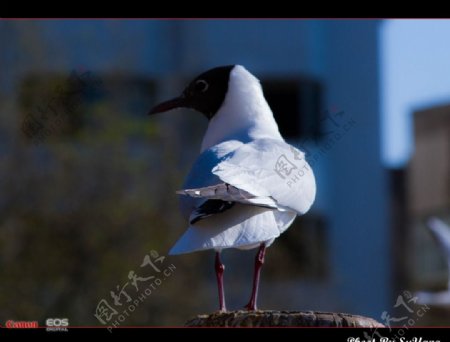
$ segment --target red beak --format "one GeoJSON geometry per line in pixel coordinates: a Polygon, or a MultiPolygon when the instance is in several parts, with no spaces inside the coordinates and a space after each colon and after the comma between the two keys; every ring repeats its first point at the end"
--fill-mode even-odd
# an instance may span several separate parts
{"type": "Polygon", "coordinates": [[[159,104],[151,109],[147,115],[151,115],[168,111],[172,109],[183,107],[187,107],[187,104],[185,98],[181,97],[177,97],[177,98],[172,99],[159,104]]]}

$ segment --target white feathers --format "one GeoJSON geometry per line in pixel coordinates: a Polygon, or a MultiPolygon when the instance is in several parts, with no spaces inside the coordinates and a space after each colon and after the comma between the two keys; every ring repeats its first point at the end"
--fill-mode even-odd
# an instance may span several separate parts
{"type": "Polygon", "coordinates": [[[182,253],[211,248],[219,249],[232,247],[243,248],[257,245],[275,238],[291,224],[297,215],[306,213],[314,201],[316,189],[313,172],[305,160],[302,152],[281,141],[269,139],[259,139],[246,144],[242,144],[226,153],[226,149],[220,144],[202,153],[194,165],[185,185],[186,189],[176,192],[183,195],[181,199],[183,211],[188,219],[193,220],[192,213],[197,214],[196,209],[208,200],[215,199],[240,203],[224,212],[210,216],[193,224],[177,243],[171,253],[182,253]]]}
{"type": "Polygon", "coordinates": [[[286,229],[292,222],[295,218],[296,214],[291,212],[279,212],[275,210],[254,206],[243,205],[238,203],[231,209],[222,213],[197,222],[194,226],[192,224],[171,250],[169,254],[178,254],[209,249],[237,248],[244,249],[256,247],[262,242],[267,242],[268,245],[286,229]]]}
{"type": "Polygon", "coordinates": [[[418,298],[418,302],[421,304],[439,305],[450,306],[450,227],[441,220],[435,217],[432,217],[427,221],[428,227],[435,238],[437,243],[444,254],[446,258],[447,264],[449,270],[447,291],[433,292],[418,292],[415,294],[418,298]]]}
{"type": "Polygon", "coordinates": [[[263,92],[259,80],[257,79],[242,66],[237,65],[231,72],[228,89],[224,102],[219,110],[210,121],[207,131],[203,139],[201,150],[202,152],[211,147],[219,143],[229,140],[236,140],[247,142],[251,140],[265,137],[274,139],[283,140],[280,134],[271,110],[263,95],[263,92]]]}
{"type": "Polygon", "coordinates": [[[430,230],[434,236],[446,258],[448,267],[450,268],[450,227],[441,220],[435,217],[433,217],[428,220],[428,226],[430,230]]]}
{"type": "Polygon", "coordinates": [[[182,190],[176,192],[182,195],[180,199],[182,212],[193,223],[170,251],[171,255],[207,249],[239,248],[243,249],[256,247],[263,242],[269,244],[291,225],[297,214],[303,214],[308,211],[315,199],[316,187],[314,175],[302,152],[285,142],[281,136],[269,106],[264,98],[260,82],[242,66],[235,66],[230,75],[227,95],[220,109],[211,120],[202,143],[201,154],[193,165],[182,190]],[[212,200],[219,200],[217,208],[218,213],[209,214],[206,209],[212,200]],[[220,201],[236,203],[231,206],[222,205],[220,201]]]}
{"type": "Polygon", "coordinates": [[[433,292],[416,292],[415,294],[418,298],[418,303],[422,305],[427,304],[425,305],[446,306],[450,306],[450,292],[448,289],[447,291],[433,292]]]}
{"type": "Polygon", "coordinates": [[[259,139],[244,145],[236,150],[231,157],[218,164],[211,172],[225,182],[249,193],[258,198],[272,198],[276,203],[278,209],[294,211],[301,215],[308,211],[315,199],[316,188],[314,175],[302,152],[282,141],[270,139],[259,139]]]}

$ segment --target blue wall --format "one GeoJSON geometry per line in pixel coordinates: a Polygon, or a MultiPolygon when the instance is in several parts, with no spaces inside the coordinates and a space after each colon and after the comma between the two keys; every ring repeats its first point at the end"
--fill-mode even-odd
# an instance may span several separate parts
{"type": "Polygon", "coordinates": [[[329,176],[331,177],[327,207],[331,219],[333,247],[332,256],[335,260],[335,273],[338,287],[346,300],[356,312],[369,314],[379,319],[382,312],[392,308],[390,288],[390,244],[388,226],[388,201],[386,173],[382,166],[380,148],[380,110],[379,100],[378,21],[337,21],[327,23],[329,35],[327,41],[329,59],[327,65],[328,103],[337,103],[344,109],[347,115],[356,121],[355,126],[342,141],[331,150],[327,159],[329,176]]]}

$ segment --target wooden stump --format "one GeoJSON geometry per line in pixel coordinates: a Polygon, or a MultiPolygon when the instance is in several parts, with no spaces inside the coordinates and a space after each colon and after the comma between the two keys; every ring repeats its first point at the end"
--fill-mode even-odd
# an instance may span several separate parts
{"type": "Polygon", "coordinates": [[[344,313],[317,312],[311,311],[283,311],[261,310],[252,312],[240,310],[241,311],[217,312],[207,315],[200,315],[188,321],[185,325],[191,327],[297,327],[361,327],[374,328],[383,327],[385,326],[373,319],[357,315],[353,315],[344,313]]]}

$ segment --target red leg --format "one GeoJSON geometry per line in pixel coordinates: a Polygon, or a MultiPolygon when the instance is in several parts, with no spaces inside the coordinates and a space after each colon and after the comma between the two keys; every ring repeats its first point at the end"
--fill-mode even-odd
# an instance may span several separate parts
{"type": "Polygon", "coordinates": [[[225,300],[224,290],[223,279],[223,275],[225,268],[224,264],[222,264],[220,257],[220,252],[216,252],[215,264],[215,268],[218,286],[219,296],[219,310],[224,312],[226,311],[225,300]]]}
{"type": "Polygon", "coordinates": [[[262,265],[264,264],[264,259],[266,248],[265,244],[263,243],[262,243],[255,258],[255,268],[254,272],[253,285],[252,294],[249,303],[244,307],[248,310],[253,311],[257,310],[257,304],[256,306],[258,292],[259,282],[262,265]]]}

